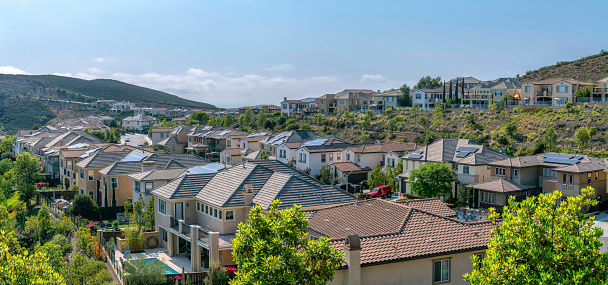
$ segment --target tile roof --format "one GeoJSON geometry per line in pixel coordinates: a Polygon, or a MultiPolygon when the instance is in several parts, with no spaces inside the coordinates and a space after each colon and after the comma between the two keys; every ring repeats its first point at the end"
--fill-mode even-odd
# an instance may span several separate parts
{"type": "Polygon", "coordinates": [[[351,146],[352,146],[352,144],[339,141],[339,142],[335,143],[329,142],[329,141],[322,145],[310,146],[306,146],[302,145],[301,148],[305,149],[309,152],[311,153],[328,152],[340,152],[345,149],[351,146]]]}
{"type": "Polygon", "coordinates": [[[175,136],[169,136],[169,137],[157,143],[159,145],[165,146],[180,145],[184,145],[184,143],[178,141],[177,137],[175,136]]]}
{"type": "Polygon", "coordinates": [[[523,84],[519,79],[515,78],[500,78],[490,81],[485,81],[476,86],[470,89],[521,89],[522,84],[523,84]]]}
{"type": "Polygon", "coordinates": [[[411,199],[399,201],[395,202],[415,209],[416,209],[432,213],[438,215],[446,217],[451,217],[456,216],[456,212],[451,209],[444,203],[437,198],[428,198],[426,199],[411,199]]]}
{"type": "Polygon", "coordinates": [[[132,152],[130,151],[122,151],[102,152],[100,151],[77,163],[80,168],[104,168],[120,160],[132,152]]]}
{"type": "Polygon", "coordinates": [[[152,133],[170,133],[174,131],[175,127],[159,127],[151,130],[152,133]]]}
{"type": "Polygon", "coordinates": [[[331,246],[341,250],[344,246],[345,238],[350,235],[359,235],[361,242],[361,265],[365,266],[447,254],[455,252],[471,251],[486,248],[494,225],[488,221],[483,222],[469,223],[462,222],[446,217],[410,207],[406,205],[378,199],[374,199],[311,211],[307,211],[306,216],[309,220],[309,231],[318,234],[330,237],[331,246]]]}
{"type": "Polygon", "coordinates": [[[223,150],[225,151],[232,156],[240,156],[242,151],[243,151],[242,149],[238,148],[229,148],[231,149],[227,149],[223,150]]]}
{"type": "Polygon", "coordinates": [[[521,191],[533,189],[537,188],[536,186],[519,184],[509,179],[500,179],[498,180],[467,186],[472,188],[481,190],[494,192],[505,193],[521,191]]]}
{"type": "Polygon", "coordinates": [[[366,172],[372,171],[372,169],[368,167],[362,167],[354,163],[350,162],[337,162],[332,164],[330,164],[334,166],[342,172],[351,172],[368,171],[366,172]]]}
{"type": "Polygon", "coordinates": [[[186,175],[182,175],[162,186],[156,188],[151,192],[157,196],[169,199],[179,199],[192,198],[201,190],[201,185],[205,185],[209,180],[213,178],[215,174],[190,174],[186,175]]]}
{"type": "Polygon", "coordinates": [[[103,175],[120,175],[134,173],[138,172],[142,170],[142,163],[139,161],[118,161],[100,170],[99,173],[103,175]]]}
{"type": "Polygon", "coordinates": [[[166,180],[170,180],[174,179],[184,173],[188,169],[184,168],[178,168],[174,169],[156,169],[143,172],[136,173],[128,175],[128,177],[138,181],[145,181],[166,180]]]}
{"type": "Polygon", "coordinates": [[[356,153],[386,153],[396,151],[412,151],[418,149],[420,146],[415,143],[391,142],[392,143],[376,144],[366,144],[354,146],[347,148],[356,153]]]}
{"type": "Polygon", "coordinates": [[[540,166],[552,167],[554,171],[558,171],[576,173],[580,173],[598,171],[608,168],[608,163],[605,158],[598,158],[586,155],[580,155],[581,158],[577,164],[565,164],[549,162],[544,162],[544,156],[545,154],[540,154],[518,157],[514,157],[488,163],[490,165],[496,166],[520,168],[540,166]]]}
{"type": "Polygon", "coordinates": [[[590,85],[594,84],[593,83],[581,81],[575,79],[569,78],[548,78],[550,79],[545,79],[543,80],[530,82],[530,83],[539,85],[543,85],[554,84],[558,82],[563,81],[567,82],[571,84],[577,84],[586,86],[590,85]]]}
{"type": "MultiPolygon", "coordinates": [[[[250,161],[228,168],[219,171],[204,181],[196,182],[197,191],[191,190],[187,193],[195,193],[190,197],[218,207],[225,207],[244,206],[244,197],[243,193],[244,185],[251,184],[254,188],[254,203],[267,208],[272,200],[279,199],[283,202],[280,207],[285,208],[298,204],[304,207],[326,206],[345,203],[355,200],[354,196],[334,186],[326,185],[299,171],[278,161],[270,160],[266,161],[250,161]]],[[[179,187],[195,187],[190,184],[182,184],[189,179],[179,178],[154,190],[153,194],[167,198],[173,193],[182,191],[179,187]]]]}
{"type": "Polygon", "coordinates": [[[408,158],[408,156],[404,156],[403,159],[414,160],[438,162],[453,162],[462,164],[477,165],[483,165],[495,161],[501,160],[510,157],[497,151],[468,139],[446,138],[427,146],[420,148],[422,157],[419,159],[408,158]],[[461,147],[477,148],[477,151],[470,153],[464,157],[457,157],[458,153],[457,150],[461,147]]]}

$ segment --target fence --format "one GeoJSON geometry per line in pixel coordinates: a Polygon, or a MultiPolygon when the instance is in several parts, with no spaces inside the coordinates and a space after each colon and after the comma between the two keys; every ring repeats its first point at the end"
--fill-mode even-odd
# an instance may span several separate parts
{"type": "Polygon", "coordinates": [[[78,191],[58,190],[60,191],[37,191],[40,195],[45,197],[51,199],[55,198],[56,199],[63,197],[64,199],[73,200],[74,198],[78,193],[78,191]]]}
{"type": "Polygon", "coordinates": [[[171,274],[167,274],[165,275],[166,279],[166,283],[164,284],[170,285],[175,284],[175,280],[176,276],[180,276],[182,278],[180,284],[185,284],[186,279],[189,279],[190,283],[188,284],[197,285],[205,285],[204,280],[207,276],[207,272],[198,272],[196,273],[188,273],[180,274],[182,273],[171,274]]]}

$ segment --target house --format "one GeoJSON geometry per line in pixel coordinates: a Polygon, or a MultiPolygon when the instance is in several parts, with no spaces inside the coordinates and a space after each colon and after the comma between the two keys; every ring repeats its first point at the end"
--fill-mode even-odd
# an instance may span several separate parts
{"type": "Polygon", "coordinates": [[[143,115],[135,115],[135,116],[124,118],[122,121],[122,126],[124,129],[128,129],[137,131],[141,132],[149,130],[152,125],[160,124],[160,120],[154,117],[143,115]]]}
{"type": "Polygon", "coordinates": [[[527,105],[556,106],[562,106],[569,102],[576,103],[576,97],[575,92],[586,88],[592,85],[592,83],[580,81],[575,79],[567,78],[551,78],[548,79],[523,83],[521,92],[522,104],[527,105]]]}
{"type": "MultiPolygon", "coordinates": [[[[317,139],[324,138],[336,138],[332,136],[325,136],[319,135],[311,131],[307,130],[292,130],[294,131],[284,132],[275,135],[269,136],[265,139],[259,141],[260,150],[264,151],[268,151],[271,157],[278,157],[279,152],[277,150],[280,145],[284,143],[300,143],[317,139]]],[[[281,162],[287,163],[289,162],[286,158],[281,162]]]]}
{"type": "Polygon", "coordinates": [[[390,142],[389,143],[366,144],[350,146],[342,151],[342,162],[352,162],[364,167],[368,167],[372,169],[376,168],[379,163],[382,166],[388,165],[390,166],[395,165],[393,160],[389,160],[389,164],[384,164],[385,160],[386,154],[393,152],[411,152],[421,147],[415,143],[390,142]]]}
{"type": "Polygon", "coordinates": [[[520,100],[521,96],[521,90],[522,82],[516,78],[499,78],[495,80],[483,82],[472,88],[470,94],[465,94],[462,98],[462,104],[468,105],[472,107],[488,108],[493,98],[498,103],[504,98],[508,98],[512,96],[514,100],[520,100]]]}
{"type": "Polygon", "coordinates": [[[598,102],[602,103],[608,102],[608,77],[607,77],[598,81],[594,88],[592,85],[590,88],[591,95],[590,93],[590,101],[593,102],[598,102]]]}
{"type": "Polygon", "coordinates": [[[198,126],[193,128],[188,135],[188,146],[186,149],[196,153],[219,152],[222,150],[227,148],[227,145],[230,145],[230,148],[237,147],[232,145],[237,143],[231,139],[233,138],[242,138],[248,135],[248,133],[229,127],[198,126]]]}
{"type": "MultiPolygon", "coordinates": [[[[317,139],[305,142],[296,150],[296,168],[310,175],[318,175],[320,172],[323,166],[342,161],[342,151],[346,148],[352,146],[350,143],[346,143],[340,140],[328,139],[317,139]]],[[[282,159],[286,159],[286,157],[281,157],[282,159]]],[[[281,151],[278,155],[282,155],[281,151]]]]}
{"type": "Polygon", "coordinates": [[[52,180],[52,184],[63,184],[66,188],[78,183],[76,178],[78,171],[77,167],[74,165],[84,157],[103,148],[106,144],[100,145],[78,145],[70,147],[64,147],[54,148],[45,152],[44,166],[44,170],[52,180]]]}
{"type": "Polygon", "coordinates": [[[200,271],[209,266],[210,261],[218,261],[221,266],[231,266],[235,265],[232,255],[232,241],[236,236],[239,223],[246,222],[250,208],[258,204],[266,211],[274,199],[281,199],[280,209],[291,207],[295,204],[302,205],[303,209],[311,210],[355,201],[355,197],[333,186],[327,185],[278,161],[269,160],[267,161],[250,161],[221,170],[216,173],[188,174],[182,175],[166,184],[154,189],[152,193],[156,200],[157,210],[155,216],[156,229],[161,233],[160,247],[168,249],[168,256],[183,254],[191,257],[191,271],[200,271]]]}
{"type": "Polygon", "coordinates": [[[183,154],[186,146],[186,144],[179,141],[176,136],[168,136],[167,138],[159,142],[158,141],[157,147],[161,150],[171,153],[183,154]]]}
{"type": "Polygon", "coordinates": [[[171,136],[171,134],[175,129],[175,127],[159,127],[151,130],[151,133],[152,145],[156,145],[160,142],[171,136]]]}
{"type": "Polygon", "coordinates": [[[400,180],[400,188],[402,193],[411,193],[408,181],[409,174],[412,170],[417,169],[423,164],[430,162],[443,163],[448,163],[453,170],[456,177],[456,181],[452,193],[452,197],[457,197],[457,190],[460,185],[483,183],[491,180],[491,171],[489,163],[509,158],[509,156],[468,139],[446,138],[412,152],[403,157],[403,174],[399,176],[400,180]]]}
{"type": "MultiPolygon", "coordinates": [[[[608,195],[606,191],[606,159],[584,155],[578,155],[551,153],[534,155],[509,158],[488,163],[492,181],[501,179],[510,181],[515,185],[532,186],[526,193],[517,193],[526,196],[535,195],[539,193],[550,193],[556,190],[560,191],[564,197],[579,195],[580,189],[591,186],[595,189],[599,202],[608,201],[608,195]]],[[[480,207],[501,207],[506,205],[507,197],[498,197],[494,194],[487,194],[483,196],[482,192],[493,192],[483,188],[478,188],[478,184],[470,186],[478,191],[480,207]]]]}
{"type": "Polygon", "coordinates": [[[249,106],[239,107],[238,110],[239,115],[244,115],[247,109],[251,109],[253,118],[255,119],[260,112],[265,108],[267,114],[270,114],[281,111],[281,107],[280,106],[265,104],[260,104],[262,105],[249,106]]]}
{"type": "Polygon", "coordinates": [[[398,106],[397,103],[398,97],[402,95],[401,90],[399,89],[390,89],[391,90],[382,91],[382,93],[379,89],[377,93],[372,94],[372,101],[369,109],[379,112],[383,112],[387,109],[391,109],[396,110],[398,106]]]}
{"type": "Polygon", "coordinates": [[[368,179],[369,173],[373,170],[368,167],[362,167],[354,163],[350,162],[335,162],[331,164],[331,170],[338,179],[338,183],[348,183],[357,184],[363,181],[368,179]]]}
{"type": "Polygon", "coordinates": [[[267,139],[272,136],[277,135],[273,133],[263,132],[261,133],[253,133],[248,135],[241,139],[239,146],[242,150],[248,149],[252,149],[250,150],[254,151],[260,150],[260,144],[259,142],[267,139]]]}
{"type": "Polygon", "coordinates": [[[294,114],[299,114],[303,112],[310,111],[314,110],[317,106],[317,98],[308,98],[297,100],[288,100],[286,96],[284,99],[280,104],[281,108],[281,114],[288,117],[294,114]]]}
{"type": "Polygon", "coordinates": [[[97,199],[110,201],[114,200],[117,206],[123,206],[127,198],[133,198],[133,182],[127,175],[156,169],[163,170],[171,169],[188,168],[207,165],[208,161],[198,156],[189,154],[152,153],[139,150],[135,150],[119,160],[108,164],[98,172],[102,175],[100,192],[101,197],[97,199]]]}
{"type": "Polygon", "coordinates": [[[308,224],[309,238],[315,240],[321,237],[329,237],[331,247],[344,252],[345,263],[336,271],[333,280],[327,284],[343,285],[376,284],[469,284],[464,281],[463,275],[472,271],[471,257],[475,255],[483,258],[491,235],[491,229],[495,226],[489,221],[470,223],[461,222],[453,219],[454,212],[437,199],[409,200],[403,204],[379,199],[371,199],[321,209],[305,211],[308,224]]]}
{"type": "Polygon", "coordinates": [[[489,207],[500,208],[506,206],[510,196],[515,196],[515,200],[519,202],[532,195],[533,191],[538,187],[531,185],[522,185],[510,179],[504,179],[502,178],[497,180],[476,184],[468,186],[476,192],[478,202],[477,207],[482,208],[491,208],[489,207]]]}
{"type": "Polygon", "coordinates": [[[119,113],[125,111],[134,110],[135,108],[135,104],[128,102],[116,102],[112,104],[112,108],[110,110],[111,113],[119,113]]]}
{"type": "Polygon", "coordinates": [[[246,155],[253,152],[252,150],[248,149],[244,150],[240,148],[229,148],[222,150],[220,153],[220,162],[221,164],[230,165],[234,165],[239,164],[243,161],[242,157],[246,155]]]}
{"type": "Polygon", "coordinates": [[[190,120],[191,119],[187,116],[185,117],[179,117],[173,118],[172,117],[171,122],[179,125],[183,125],[189,122],[190,120]]]}
{"type": "MultiPolygon", "coordinates": [[[[433,89],[415,89],[412,93],[412,104],[418,104],[419,107],[423,109],[430,109],[434,108],[438,104],[443,104],[444,85],[433,89]]],[[[457,96],[459,98],[463,98],[464,95],[470,94],[470,90],[465,88],[463,95],[462,90],[459,86],[457,91],[454,84],[451,97],[457,96]]],[[[450,97],[449,86],[445,86],[445,90],[446,102],[450,97]]]]}
{"type": "Polygon", "coordinates": [[[469,76],[470,77],[458,77],[452,80],[453,84],[457,83],[456,82],[456,80],[459,84],[460,87],[464,82],[464,87],[467,89],[471,89],[476,86],[483,83],[485,81],[482,81],[473,77],[469,76]]]}
{"type": "Polygon", "coordinates": [[[321,113],[333,113],[335,109],[337,113],[340,114],[347,110],[352,111],[365,111],[370,109],[372,98],[373,90],[365,89],[347,89],[335,94],[325,94],[317,99],[318,107],[321,113]]]}

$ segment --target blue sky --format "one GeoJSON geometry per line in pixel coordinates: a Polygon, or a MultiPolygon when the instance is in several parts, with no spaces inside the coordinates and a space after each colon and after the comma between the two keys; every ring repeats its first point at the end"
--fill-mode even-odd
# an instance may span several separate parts
{"type": "Polygon", "coordinates": [[[515,75],[563,60],[573,60],[608,49],[606,33],[605,9],[592,9],[605,6],[601,1],[324,1],[55,1],[0,0],[0,73],[57,74],[87,79],[111,78],[164,91],[187,98],[227,107],[264,103],[278,104],[284,97],[294,98],[315,97],[349,88],[389,89],[399,87],[402,83],[414,84],[422,75],[440,76],[446,79],[457,76],[472,76],[484,80],[515,75]]]}

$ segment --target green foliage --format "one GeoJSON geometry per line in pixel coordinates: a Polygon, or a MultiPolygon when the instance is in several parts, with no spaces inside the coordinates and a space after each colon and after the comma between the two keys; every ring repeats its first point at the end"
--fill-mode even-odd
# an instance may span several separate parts
{"type": "Polygon", "coordinates": [[[317,113],[314,115],[315,119],[315,124],[317,125],[321,125],[322,123],[323,118],[322,114],[318,113],[317,113]]]}
{"type": "Polygon", "coordinates": [[[16,137],[8,135],[5,138],[0,141],[0,153],[11,152],[12,152],[12,146],[15,142],[16,141],[16,137]]]}
{"type": "Polygon", "coordinates": [[[72,207],[70,208],[70,212],[75,216],[80,216],[89,220],[99,220],[99,206],[93,201],[91,197],[85,194],[77,194],[73,201],[72,207]]]}
{"type": "Polygon", "coordinates": [[[0,161],[0,176],[2,176],[13,168],[13,163],[11,159],[3,159],[1,160],[0,161]]]}
{"type": "Polygon", "coordinates": [[[417,89],[432,89],[440,87],[443,84],[440,76],[433,78],[430,76],[426,76],[421,78],[415,86],[414,88],[417,89]]]}
{"type": "Polygon", "coordinates": [[[243,121],[243,125],[250,127],[253,122],[253,113],[251,109],[249,108],[247,108],[244,114],[243,121]]]}
{"type": "Polygon", "coordinates": [[[165,282],[165,266],[162,262],[153,260],[145,263],[145,257],[141,256],[139,259],[131,260],[125,264],[126,270],[130,274],[125,278],[128,280],[128,284],[137,285],[160,284],[165,282]]]}
{"type": "Polygon", "coordinates": [[[339,250],[331,248],[327,237],[322,237],[317,241],[312,241],[307,238],[308,221],[304,218],[305,214],[298,205],[284,210],[278,210],[280,202],[276,200],[271,203],[268,210],[264,212],[261,206],[255,206],[250,210],[248,222],[239,224],[239,229],[233,242],[233,253],[234,259],[239,269],[231,284],[235,285],[246,284],[308,284],[312,285],[325,284],[333,278],[334,274],[344,261],[342,254],[339,250]]]}
{"type": "Polygon", "coordinates": [[[201,111],[203,112],[194,112],[190,117],[190,123],[197,123],[200,125],[206,125],[208,120],[210,119],[210,117],[207,112],[201,111]]]}
{"type": "Polygon", "coordinates": [[[557,202],[563,197],[559,191],[548,194],[542,194],[537,197],[530,197],[521,202],[515,202],[514,196],[510,197],[508,206],[504,208],[501,216],[492,207],[489,219],[494,223],[500,222],[497,228],[493,229],[485,259],[483,259],[481,268],[477,256],[472,257],[473,272],[465,275],[465,280],[474,284],[605,284],[608,279],[608,254],[600,252],[602,229],[594,226],[594,216],[588,217],[580,211],[596,204],[594,188],[588,187],[581,190],[580,196],[568,196],[566,201],[557,202]]]}
{"type": "Polygon", "coordinates": [[[466,207],[472,204],[472,200],[473,196],[472,189],[468,188],[469,187],[460,186],[458,189],[458,198],[457,196],[458,202],[458,206],[461,207],[466,207]]]}
{"type": "Polygon", "coordinates": [[[52,225],[53,227],[53,222],[50,215],[49,210],[46,206],[47,205],[43,205],[41,209],[38,212],[37,218],[38,226],[39,238],[40,240],[45,239],[47,235],[51,234],[53,230],[52,225]]]}
{"type": "Polygon", "coordinates": [[[338,183],[335,171],[332,171],[331,165],[325,164],[327,165],[323,165],[320,171],[319,176],[319,180],[324,183],[328,185],[334,185],[338,183]]]}
{"type": "Polygon", "coordinates": [[[143,195],[142,193],[139,193],[138,197],[134,204],[130,202],[132,201],[128,198],[124,205],[125,205],[125,216],[129,217],[130,226],[136,226],[138,235],[144,229],[154,229],[154,210],[153,197],[150,198],[152,204],[146,206],[143,195]]]}
{"type": "MultiPolygon", "coordinates": [[[[220,267],[218,262],[212,261],[210,265],[210,272],[212,276],[212,279],[213,285],[228,285],[230,280],[230,277],[228,276],[226,268],[220,267]]],[[[204,282],[207,285],[207,284],[211,284],[211,282],[209,282],[209,278],[207,277],[204,282]]]]}
{"type": "Polygon", "coordinates": [[[260,159],[263,160],[268,160],[270,155],[271,154],[267,151],[262,151],[260,154],[260,159]]]}
{"type": "Polygon", "coordinates": [[[455,180],[454,174],[447,163],[439,163],[429,162],[423,164],[417,169],[411,171],[409,179],[412,191],[415,194],[427,198],[432,197],[449,196],[452,188],[452,184],[455,180]]]}
{"type": "Polygon", "coordinates": [[[589,129],[586,127],[581,127],[576,130],[575,136],[579,149],[584,150],[588,148],[588,144],[591,137],[589,129]]]}
{"type": "Polygon", "coordinates": [[[34,195],[36,189],[34,185],[39,179],[40,167],[40,163],[37,157],[33,156],[26,152],[18,156],[14,164],[15,174],[15,180],[17,189],[20,191],[20,200],[24,202],[28,205],[30,200],[34,195]]]}
{"type": "Polygon", "coordinates": [[[380,166],[380,163],[377,163],[376,167],[374,169],[369,175],[368,181],[368,185],[371,189],[378,186],[386,185],[388,184],[388,180],[386,172],[385,172],[383,167],[380,166]]]}
{"type": "Polygon", "coordinates": [[[65,265],[64,274],[66,281],[70,284],[104,285],[111,285],[111,276],[104,263],[87,257],[77,252],[65,265]]]}
{"type": "Polygon", "coordinates": [[[397,98],[397,103],[399,106],[406,107],[411,107],[412,105],[411,91],[410,87],[406,84],[403,84],[400,88],[401,94],[402,95],[397,98]]]}
{"type": "Polygon", "coordinates": [[[312,131],[312,127],[307,123],[303,123],[302,125],[301,123],[300,129],[312,131]]]}
{"type": "Polygon", "coordinates": [[[509,137],[513,137],[516,134],[517,130],[517,125],[515,121],[511,117],[510,119],[503,129],[504,134],[509,137]]]}
{"type": "Polygon", "coordinates": [[[76,233],[77,240],[76,241],[76,245],[91,255],[93,254],[93,242],[90,230],[84,226],[83,227],[82,225],[76,233]]]}
{"type": "Polygon", "coordinates": [[[268,119],[267,118],[267,109],[266,107],[262,107],[258,114],[258,115],[256,119],[256,123],[259,130],[265,129],[264,128],[268,119]]]}
{"type": "MultiPolygon", "coordinates": [[[[30,129],[34,125],[46,125],[48,121],[56,117],[55,112],[45,103],[39,100],[27,98],[15,98],[11,96],[7,96],[3,97],[0,97],[0,125],[4,127],[6,133],[12,134],[22,129],[30,129]]],[[[0,78],[6,75],[0,74],[0,78]]]]}
{"type": "Polygon", "coordinates": [[[543,133],[543,137],[542,141],[547,149],[550,151],[554,151],[558,144],[557,138],[557,134],[553,126],[550,126],[545,129],[543,133]]]}

